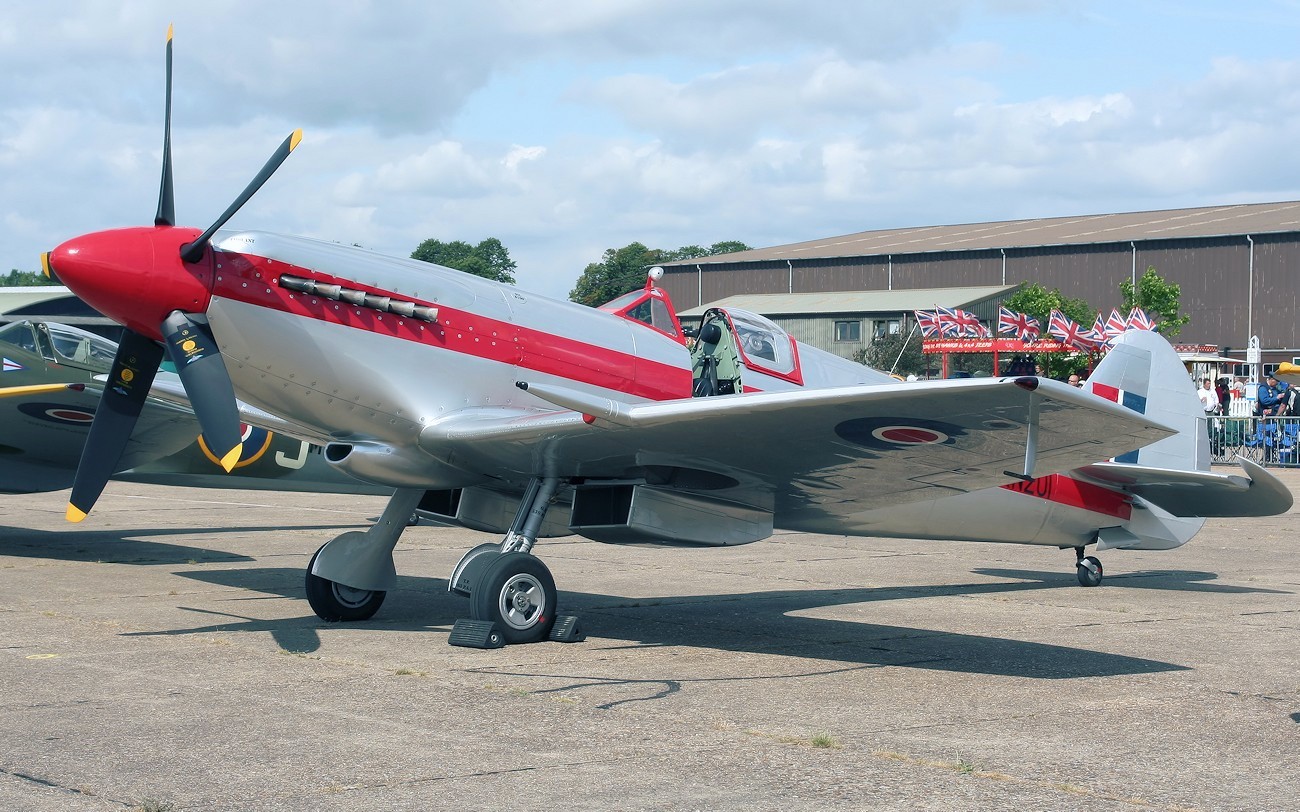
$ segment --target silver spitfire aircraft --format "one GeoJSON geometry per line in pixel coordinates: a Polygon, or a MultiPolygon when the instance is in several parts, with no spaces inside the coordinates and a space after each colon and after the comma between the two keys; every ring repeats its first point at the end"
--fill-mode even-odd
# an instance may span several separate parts
{"type": "MultiPolygon", "coordinates": [[[[469,598],[471,617],[495,623],[508,643],[545,639],[555,619],[557,587],[533,548],[539,538],[574,533],[603,542],[732,545],[761,541],[778,528],[818,533],[1023,543],[1073,549],[1080,583],[1097,586],[1103,569],[1085,547],[1165,550],[1186,543],[1209,516],[1269,515],[1289,509],[1293,497],[1272,475],[1245,460],[1239,475],[1210,473],[1206,434],[1192,385],[1168,342],[1152,332],[1127,332],[1099,365],[1085,391],[1036,376],[907,383],[796,342],[775,324],[753,313],[719,308],[706,313],[694,342],[687,339],[666,292],[649,283],[598,310],[538,296],[450,269],[301,237],[247,231],[213,243],[213,235],[277,168],[300,139],[294,132],[227,212],[205,231],[175,226],[169,135],[164,139],[163,176],[155,224],[76,236],[45,256],[45,267],[87,302],[127,327],[77,473],[67,516],[77,522],[89,513],[130,434],[154,371],[165,353],[174,361],[214,456],[234,461],[241,452],[235,394],[280,419],[275,428],[325,445],[326,460],[359,480],[396,489],[382,517],[369,530],[344,533],[319,549],[307,568],[306,591],[313,610],[326,620],[358,620],[373,616],[396,579],[391,553],[413,510],[504,537],[469,551],[450,575],[450,589],[469,598]]],[[[166,123],[170,132],[171,38],[168,34],[166,123]]]]}

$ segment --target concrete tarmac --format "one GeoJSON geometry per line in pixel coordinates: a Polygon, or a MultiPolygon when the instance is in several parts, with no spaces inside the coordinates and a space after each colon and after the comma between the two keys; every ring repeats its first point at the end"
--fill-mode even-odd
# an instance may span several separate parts
{"type": "MultiPolygon", "coordinates": [[[[1072,552],[1038,547],[782,534],[758,544],[722,549],[620,547],[573,539],[544,540],[537,547],[559,584],[562,613],[579,615],[589,639],[482,651],[447,646],[449,627],[469,606],[446,591],[446,578],[463,552],[491,536],[422,524],[406,531],[395,555],[400,582],[374,620],[356,624],[322,624],[304,601],[303,568],[318,545],[380,514],[383,498],[186,489],[113,483],[82,526],[64,523],[65,493],[0,497],[0,810],[336,810],[381,809],[748,810],[905,809],[1118,810],[1284,810],[1300,808],[1300,527],[1295,516],[1211,521],[1196,539],[1175,552],[1102,552],[1107,577],[1098,589],[1077,586],[1072,552]]],[[[1287,484],[1300,492],[1300,472],[1283,471],[1287,484]]]]}

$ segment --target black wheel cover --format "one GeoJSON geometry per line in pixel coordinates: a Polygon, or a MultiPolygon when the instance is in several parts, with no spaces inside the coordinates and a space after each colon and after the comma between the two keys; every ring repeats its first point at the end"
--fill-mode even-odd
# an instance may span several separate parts
{"type": "Polygon", "coordinates": [[[306,570],[305,579],[306,594],[310,606],[319,617],[328,622],[353,621],[370,619],[378,610],[386,597],[386,592],[354,589],[312,574],[312,568],[320,552],[319,548],[311,559],[306,570]]]}

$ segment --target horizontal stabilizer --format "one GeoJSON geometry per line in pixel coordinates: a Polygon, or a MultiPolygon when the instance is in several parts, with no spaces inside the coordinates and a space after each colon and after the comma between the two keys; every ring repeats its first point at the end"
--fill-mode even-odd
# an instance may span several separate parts
{"type": "Polygon", "coordinates": [[[1120,463],[1100,463],[1084,467],[1073,473],[1103,485],[1120,488],[1130,493],[1137,495],[1178,517],[1247,517],[1275,515],[1288,511],[1294,502],[1291,492],[1279,479],[1257,464],[1242,458],[1237,458],[1245,475],[1216,473],[1208,471],[1166,469],[1120,463]]]}

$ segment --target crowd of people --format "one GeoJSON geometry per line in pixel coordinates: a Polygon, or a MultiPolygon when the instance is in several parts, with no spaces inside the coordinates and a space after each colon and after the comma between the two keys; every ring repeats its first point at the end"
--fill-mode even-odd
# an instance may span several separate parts
{"type": "MultiPolygon", "coordinates": [[[[1297,414],[1300,404],[1295,403],[1298,390],[1279,380],[1271,373],[1256,387],[1253,410],[1254,416],[1277,417],[1297,414]]],[[[1206,416],[1229,415],[1232,401],[1247,396],[1246,382],[1241,378],[1231,378],[1224,376],[1216,382],[1209,378],[1203,378],[1197,392],[1206,416]]]]}

